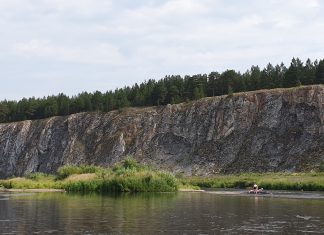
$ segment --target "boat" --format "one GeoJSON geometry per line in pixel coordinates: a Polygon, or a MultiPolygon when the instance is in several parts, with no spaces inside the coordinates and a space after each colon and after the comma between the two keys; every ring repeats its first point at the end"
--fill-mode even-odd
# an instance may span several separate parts
{"type": "Polygon", "coordinates": [[[271,194],[271,193],[262,189],[257,189],[259,190],[249,190],[248,193],[251,194],[271,194]]]}

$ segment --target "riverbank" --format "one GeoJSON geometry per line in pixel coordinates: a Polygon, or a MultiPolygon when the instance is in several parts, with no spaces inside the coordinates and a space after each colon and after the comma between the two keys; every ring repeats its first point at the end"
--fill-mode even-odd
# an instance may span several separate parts
{"type": "Polygon", "coordinates": [[[67,192],[63,189],[12,189],[0,188],[0,192],[4,192],[17,193],[25,193],[23,192],[30,193],[39,193],[56,192],[67,192]]]}
{"type": "Polygon", "coordinates": [[[247,173],[232,175],[217,175],[206,177],[188,177],[179,175],[175,176],[171,173],[154,169],[138,164],[133,158],[129,158],[111,168],[106,168],[94,166],[65,166],[59,169],[56,175],[49,175],[41,173],[35,173],[27,175],[22,178],[13,178],[4,180],[0,180],[0,190],[36,190],[40,191],[45,190],[76,192],[166,192],[185,191],[187,192],[198,191],[203,188],[248,189],[255,183],[267,190],[291,190],[314,191],[324,191],[324,172],[294,173],[247,173]]]}
{"type": "Polygon", "coordinates": [[[268,190],[292,190],[315,191],[324,191],[324,172],[295,173],[279,173],[247,173],[232,175],[217,175],[209,177],[178,177],[178,179],[181,184],[204,188],[238,188],[243,189],[251,187],[255,183],[261,187],[268,190]]]}

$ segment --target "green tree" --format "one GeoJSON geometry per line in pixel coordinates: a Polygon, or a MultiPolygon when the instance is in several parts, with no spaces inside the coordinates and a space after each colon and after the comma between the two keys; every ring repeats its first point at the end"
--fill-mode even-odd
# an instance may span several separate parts
{"type": "Polygon", "coordinates": [[[0,103],[0,122],[4,122],[9,120],[8,119],[9,110],[6,104],[4,103],[7,101],[0,103]]]}
{"type": "Polygon", "coordinates": [[[287,69],[283,63],[279,64],[281,65],[276,65],[275,68],[274,82],[274,88],[281,87],[283,86],[283,82],[287,69]]]}
{"type": "Polygon", "coordinates": [[[47,98],[47,99],[45,103],[44,113],[44,117],[49,117],[58,115],[58,105],[56,99],[56,97],[52,96],[48,97],[47,98]]]}
{"type": "Polygon", "coordinates": [[[70,101],[69,97],[65,95],[62,93],[60,93],[57,97],[58,113],[60,115],[66,115],[70,114],[70,101]]]}
{"type": "Polygon", "coordinates": [[[315,83],[318,84],[324,84],[324,60],[321,60],[318,65],[316,69],[315,83]]]}
{"type": "Polygon", "coordinates": [[[213,72],[208,75],[207,92],[207,96],[214,96],[216,95],[217,85],[217,80],[219,79],[220,75],[218,72],[213,72]]]}
{"type": "Polygon", "coordinates": [[[113,93],[111,91],[104,93],[103,102],[103,111],[107,112],[113,110],[115,107],[115,101],[113,93]]]}
{"type": "Polygon", "coordinates": [[[173,104],[179,102],[180,98],[179,94],[179,90],[177,86],[173,85],[172,84],[168,91],[168,97],[167,95],[169,103],[173,104]]]}
{"type": "Polygon", "coordinates": [[[259,67],[257,66],[252,66],[249,72],[247,73],[250,75],[247,82],[247,90],[255,90],[260,89],[261,77],[261,72],[259,67]]]}
{"type": "Polygon", "coordinates": [[[306,85],[315,83],[324,84],[324,60],[313,62],[309,59],[303,64],[299,58],[293,58],[288,70],[283,63],[274,66],[269,63],[261,72],[259,66],[253,66],[243,74],[234,70],[227,70],[221,74],[217,72],[211,72],[208,76],[205,74],[199,74],[182,77],[178,75],[167,76],[158,81],[151,79],[140,84],[136,84],[130,88],[129,86],[113,91],[108,91],[104,94],[98,91],[91,93],[83,92],[75,96],[69,97],[61,93],[56,96],[50,96],[37,99],[33,97],[28,99],[24,98],[18,101],[4,101],[0,102],[0,122],[16,121],[30,119],[38,119],[58,115],[67,115],[72,113],[94,111],[108,111],[129,106],[142,106],[161,105],[169,103],[177,103],[185,101],[199,99],[206,96],[224,95],[247,90],[256,90],[261,88],[290,87],[302,84],[306,85]]]}
{"type": "Polygon", "coordinates": [[[118,89],[120,90],[116,90],[115,92],[116,96],[115,94],[116,108],[118,109],[123,108],[129,106],[130,102],[128,101],[126,93],[123,89],[118,89]]]}
{"type": "Polygon", "coordinates": [[[96,91],[95,94],[94,92],[91,98],[91,106],[93,111],[98,111],[103,110],[103,100],[102,93],[100,91],[96,91]]]}
{"type": "Polygon", "coordinates": [[[152,99],[154,104],[156,105],[160,105],[165,104],[165,102],[167,94],[167,90],[165,86],[163,81],[159,81],[154,87],[152,93],[152,99]]]}
{"type": "Polygon", "coordinates": [[[300,79],[302,84],[305,85],[313,84],[315,79],[315,75],[316,69],[314,65],[311,61],[312,60],[308,59],[307,60],[303,69],[304,71],[300,79]]]}
{"type": "Polygon", "coordinates": [[[285,78],[283,82],[283,86],[286,87],[291,87],[298,86],[301,84],[300,79],[303,75],[302,74],[303,70],[303,66],[301,61],[297,58],[298,59],[293,58],[293,59],[290,66],[285,75],[285,78]]]}

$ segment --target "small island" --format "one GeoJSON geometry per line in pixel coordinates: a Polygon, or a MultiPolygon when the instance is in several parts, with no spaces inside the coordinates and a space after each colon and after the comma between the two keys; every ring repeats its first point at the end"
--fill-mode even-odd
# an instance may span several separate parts
{"type": "Polygon", "coordinates": [[[57,189],[64,190],[68,192],[153,192],[172,192],[178,190],[178,185],[177,180],[171,173],[163,171],[155,170],[146,166],[138,164],[133,158],[127,157],[124,161],[110,168],[106,168],[92,165],[85,165],[75,166],[69,165],[59,168],[56,175],[52,175],[43,173],[31,173],[22,178],[21,177],[4,180],[0,180],[0,187],[7,189],[57,189]]]}

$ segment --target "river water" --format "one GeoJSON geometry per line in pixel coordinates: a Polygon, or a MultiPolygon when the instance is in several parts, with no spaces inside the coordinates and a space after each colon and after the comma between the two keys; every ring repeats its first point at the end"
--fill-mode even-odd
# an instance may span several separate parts
{"type": "Polygon", "coordinates": [[[324,234],[324,193],[300,193],[276,192],[272,195],[259,196],[246,194],[241,191],[218,191],[216,192],[206,192],[150,193],[99,195],[80,195],[64,193],[0,193],[0,234],[317,234],[324,234]]]}

